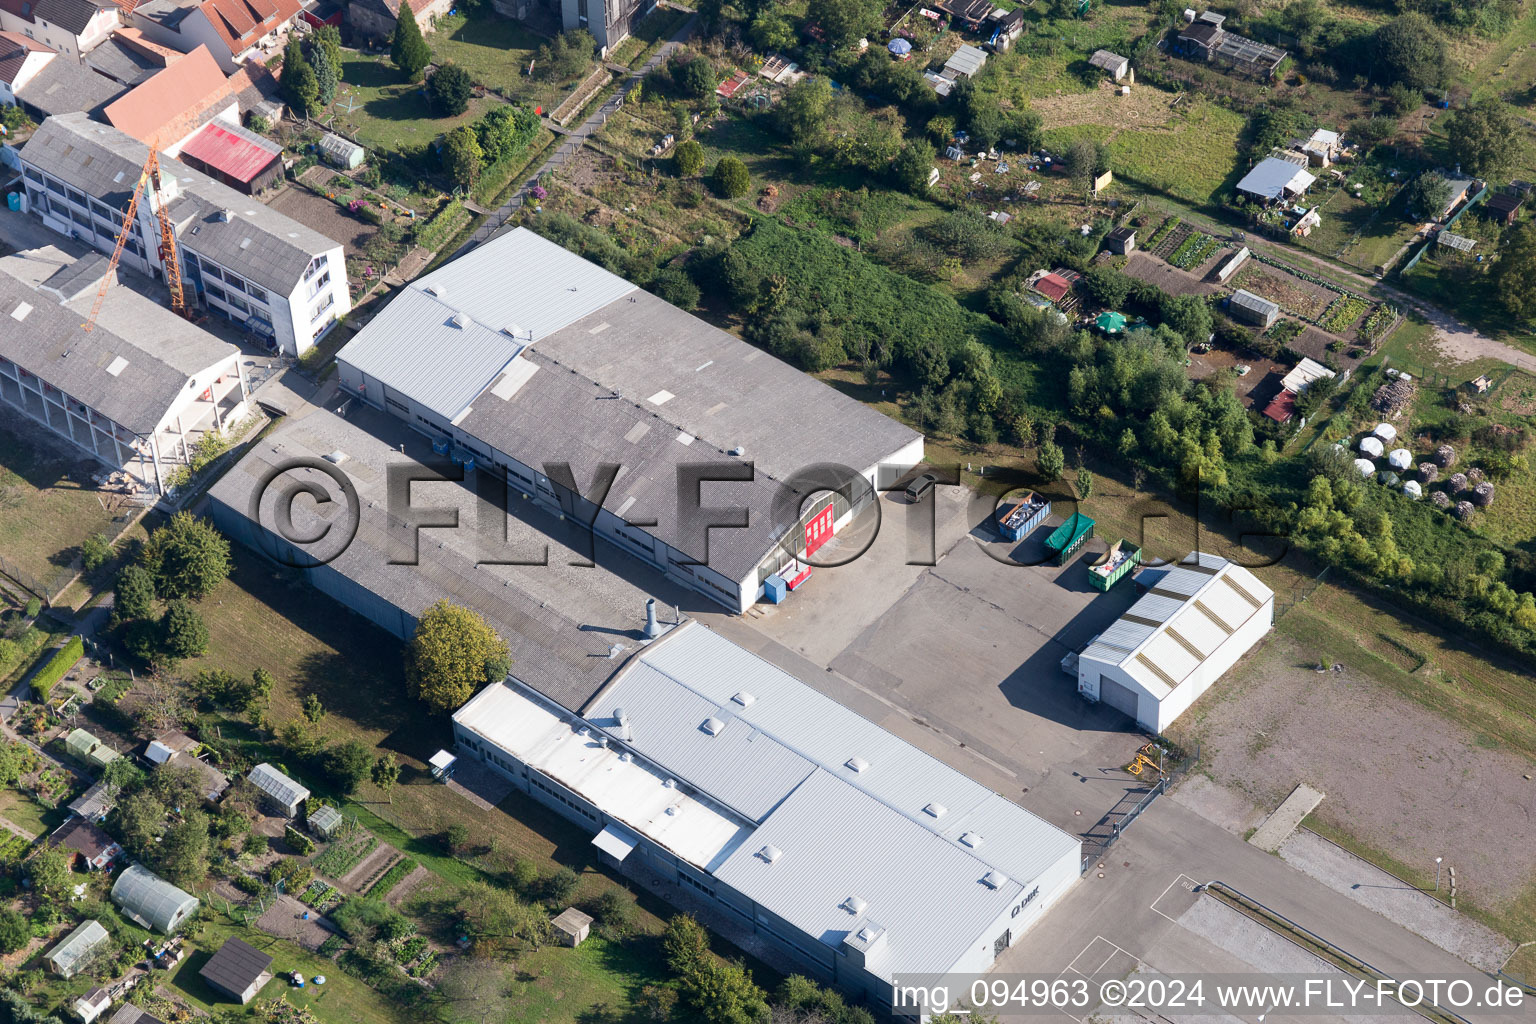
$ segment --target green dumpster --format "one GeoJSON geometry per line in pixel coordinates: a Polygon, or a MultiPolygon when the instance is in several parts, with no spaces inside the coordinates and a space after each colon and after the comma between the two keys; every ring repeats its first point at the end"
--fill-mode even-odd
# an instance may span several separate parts
{"type": "Polygon", "coordinates": [[[1053,564],[1062,565],[1089,539],[1093,536],[1094,520],[1080,513],[1075,513],[1046,538],[1045,547],[1052,558],[1053,564]]]}
{"type": "Polygon", "coordinates": [[[1092,586],[1106,592],[1119,580],[1132,572],[1140,561],[1141,549],[1122,538],[1114,544],[1102,558],[1089,567],[1089,579],[1092,586]]]}

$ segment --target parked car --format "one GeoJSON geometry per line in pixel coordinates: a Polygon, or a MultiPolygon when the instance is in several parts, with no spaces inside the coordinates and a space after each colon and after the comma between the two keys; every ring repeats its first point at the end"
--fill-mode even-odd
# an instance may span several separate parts
{"type": "Polygon", "coordinates": [[[904,490],[909,503],[919,503],[930,493],[939,481],[938,475],[931,472],[925,472],[910,482],[904,490]]]}

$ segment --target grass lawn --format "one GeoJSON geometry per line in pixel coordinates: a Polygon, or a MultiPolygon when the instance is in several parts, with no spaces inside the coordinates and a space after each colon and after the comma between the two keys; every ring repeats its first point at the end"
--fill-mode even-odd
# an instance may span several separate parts
{"type": "Polygon", "coordinates": [[[660,954],[659,943],[613,943],[594,935],[576,949],[550,945],[520,956],[515,977],[508,991],[517,1008],[506,1018],[508,1024],[581,1024],[594,1020],[626,1020],[639,1013],[638,996],[645,985],[660,984],[670,977],[660,954]],[[601,1006],[606,1013],[592,1009],[601,1006]]]}
{"type": "Polygon", "coordinates": [[[101,464],[44,436],[43,428],[19,418],[19,414],[8,411],[0,422],[0,554],[18,570],[53,591],[74,571],[70,567],[78,555],[78,545],[95,533],[117,534],[112,515],[103,509],[89,477],[105,470],[101,464]],[[16,431],[26,423],[27,435],[16,431]]]}
{"type": "Polygon", "coordinates": [[[245,927],[218,911],[219,900],[205,901],[193,929],[192,951],[170,974],[163,986],[201,1011],[229,1009],[234,1003],[210,988],[198,972],[229,937],[238,937],[275,958],[271,968],[275,976],[252,1001],[254,1006],[286,997],[291,1004],[308,1009],[325,1024],[398,1024],[417,1019],[410,1011],[397,1005],[342,970],[337,963],[255,929],[245,927]],[[302,991],[290,985],[283,975],[298,970],[309,980],[318,974],[327,977],[324,986],[307,985],[302,991]]]}
{"type": "Polygon", "coordinates": [[[452,61],[467,70],[474,81],[514,101],[543,106],[547,112],[559,103],[580,79],[560,80],[527,76],[528,65],[536,52],[549,39],[527,29],[522,23],[487,12],[476,16],[454,15],[440,19],[437,30],[426,38],[433,52],[434,61],[440,64],[452,61]]]}
{"type": "Polygon", "coordinates": [[[346,51],[342,67],[343,84],[329,111],[335,118],[335,125],[354,135],[367,147],[396,152],[404,147],[426,145],[457,126],[474,120],[496,101],[483,97],[474,98],[465,114],[452,118],[437,117],[427,101],[424,84],[404,81],[399,72],[383,60],[346,51]]]}
{"type": "Polygon", "coordinates": [[[37,836],[48,835],[61,824],[69,815],[67,810],[62,808],[46,809],[27,794],[14,789],[0,790],[0,815],[13,824],[37,836]]]}
{"type": "Polygon", "coordinates": [[[1177,198],[1202,205],[1210,202],[1212,197],[1237,180],[1238,172],[1234,159],[1246,123],[1243,116],[1218,105],[1198,100],[1188,100],[1175,109],[1175,117],[1167,126],[1123,130],[1108,140],[1111,164],[1117,176],[1177,198]]]}

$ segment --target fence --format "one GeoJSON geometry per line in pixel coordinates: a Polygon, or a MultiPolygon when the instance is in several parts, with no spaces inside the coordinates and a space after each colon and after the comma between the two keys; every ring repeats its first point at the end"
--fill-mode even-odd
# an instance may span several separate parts
{"type": "MultiPolygon", "coordinates": [[[[1487,196],[1488,187],[1485,183],[1482,188],[1455,214],[1442,225],[1441,231],[1450,231],[1468,211],[1487,196]]],[[[1413,257],[1398,270],[1399,277],[1405,275],[1413,269],[1430,249],[1437,244],[1436,238],[1431,236],[1413,257]]]]}
{"type": "MultiPolygon", "coordinates": [[[[1200,760],[1200,745],[1198,741],[1193,757],[1184,759],[1171,770],[1162,773],[1157,783],[1134,800],[1130,807],[1124,811],[1118,810],[1132,795],[1131,791],[1109,810],[1085,837],[1083,858],[1080,867],[1080,873],[1086,873],[1095,859],[1101,856],[1119,840],[1127,828],[1160,796],[1189,773],[1200,760]],[[1093,834],[1106,825],[1109,830],[1097,839],[1093,834]]],[[[1155,738],[1152,743],[1159,744],[1155,738]]]]}

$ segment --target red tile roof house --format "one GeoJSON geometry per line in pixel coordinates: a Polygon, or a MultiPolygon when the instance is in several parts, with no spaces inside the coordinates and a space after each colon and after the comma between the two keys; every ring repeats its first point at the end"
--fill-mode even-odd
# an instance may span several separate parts
{"type": "Polygon", "coordinates": [[[12,105],[16,103],[15,95],[46,65],[56,56],[55,51],[19,33],[0,31],[0,104],[12,105]]]}
{"type": "Polygon", "coordinates": [[[215,121],[238,127],[240,118],[235,86],[223,73],[206,47],[200,45],[188,55],[165,68],[106,107],[105,116],[107,122],[146,145],[157,145],[159,150],[169,156],[177,156],[190,138],[206,125],[215,121]]]}
{"type": "Polygon", "coordinates": [[[189,53],[205,45],[225,74],[233,73],[248,59],[281,49],[292,26],[301,13],[301,0],[147,0],[135,7],[127,21],[153,41],[189,53]]]}
{"type": "Polygon", "coordinates": [[[58,828],[50,837],[53,842],[73,852],[77,859],[93,870],[105,870],[124,852],[117,842],[96,825],[82,818],[74,817],[58,828]]]}

